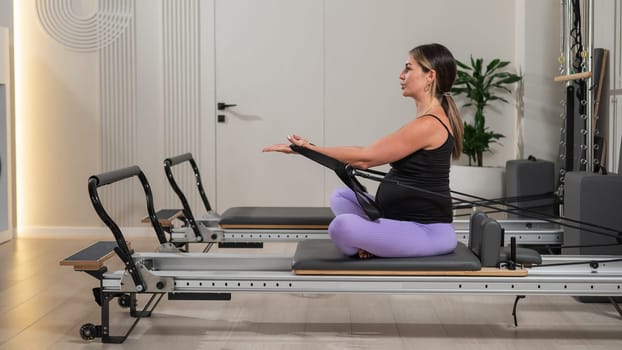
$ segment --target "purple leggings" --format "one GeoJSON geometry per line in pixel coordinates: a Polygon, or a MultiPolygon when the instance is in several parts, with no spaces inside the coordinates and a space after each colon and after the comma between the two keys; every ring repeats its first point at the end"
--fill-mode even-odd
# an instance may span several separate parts
{"type": "Polygon", "coordinates": [[[357,254],[358,250],[362,249],[378,257],[404,257],[427,256],[446,254],[452,252],[457,244],[457,237],[453,225],[449,223],[422,224],[410,221],[402,221],[382,218],[375,221],[370,221],[358,203],[354,194],[350,189],[344,188],[335,191],[331,196],[330,205],[335,217],[329,225],[328,232],[330,237],[338,248],[345,254],[349,256],[357,254]]]}

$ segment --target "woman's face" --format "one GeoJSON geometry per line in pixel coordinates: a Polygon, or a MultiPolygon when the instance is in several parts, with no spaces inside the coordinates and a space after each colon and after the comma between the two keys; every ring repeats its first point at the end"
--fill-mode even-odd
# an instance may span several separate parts
{"type": "Polygon", "coordinates": [[[404,68],[400,74],[400,83],[403,95],[406,97],[412,97],[418,100],[430,92],[429,91],[425,91],[426,87],[431,84],[431,71],[425,72],[418,62],[416,62],[412,55],[408,55],[408,59],[405,64],[404,68]]]}

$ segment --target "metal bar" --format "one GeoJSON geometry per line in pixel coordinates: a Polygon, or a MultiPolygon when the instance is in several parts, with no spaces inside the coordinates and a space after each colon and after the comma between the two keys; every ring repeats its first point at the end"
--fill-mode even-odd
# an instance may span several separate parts
{"type": "MultiPolygon", "coordinates": [[[[586,119],[585,121],[587,134],[586,137],[586,172],[590,173],[594,172],[594,127],[593,123],[594,107],[594,95],[593,82],[594,78],[590,75],[587,79],[586,104],[586,119]]],[[[587,26],[586,26],[588,33],[587,56],[586,61],[589,71],[594,71],[593,55],[594,47],[594,0],[587,0],[588,4],[587,12],[587,26]]]]}
{"type": "MultiPolygon", "coordinates": [[[[564,29],[562,33],[565,52],[564,54],[565,56],[564,66],[565,74],[571,74],[571,53],[570,32],[570,28],[572,21],[572,8],[569,0],[563,0],[562,4],[564,12],[564,29]]],[[[567,82],[567,87],[573,82],[567,82]]]]}
{"type": "Polygon", "coordinates": [[[293,256],[284,254],[234,254],[212,253],[208,254],[200,253],[135,253],[133,257],[136,263],[144,265],[149,270],[153,270],[158,276],[165,271],[219,271],[291,271],[293,256]]]}
{"type": "MultiPolygon", "coordinates": [[[[277,230],[273,229],[225,229],[201,227],[204,242],[214,241],[231,242],[295,242],[310,239],[328,239],[327,230],[323,229],[312,230],[298,229],[277,230]]],[[[539,220],[502,219],[497,220],[504,229],[506,236],[506,242],[510,241],[511,237],[516,237],[519,244],[561,244],[563,231],[558,225],[539,220]]],[[[190,243],[197,242],[192,231],[188,227],[180,230],[174,230],[171,234],[171,242],[178,243],[190,243]]],[[[468,242],[469,226],[469,220],[461,219],[453,222],[459,241],[468,242]]]]}
{"type": "MultiPolygon", "coordinates": [[[[227,242],[295,242],[310,239],[328,239],[328,235],[327,230],[259,230],[228,229],[226,230],[211,231],[218,236],[218,241],[227,242]]],[[[497,220],[505,230],[505,242],[508,243],[512,237],[516,237],[518,244],[562,244],[563,230],[557,225],[552,224],[535,220],[529,221],[511,221],[497,220]]],[[[468,220],[454,220],[454,226],[459,241],[466,243],[468,242],[469,233],[468,220]]],[[[185,232],[173,232],[171,241],[175,243],[191,243],[196,242],[191,236],[190,239],[185,232]]]]}
{"type": "Polygon", "coordinates": [[[610,302],[614,307],[616,311],[617,311],[621,318],[622,316],[622,310],[615,299],[615,298],[612,297],[610,295],[608,298],[610,302]]]}
{"type": "MultiPolygon", "coordinates": [[[[484,277],[462,276],[325,276],[295,275],[290,272],[274,272],[270,273],[237,271],[228,273],[218,272],[197,272],[193,273],[176,271],[167,273],[168,277],[176,274],[174,291],[188,293],[197,292],[250,292],[293,293],[303,292],[322,293],[362,293],[385,294],[495,294],[528,295],[622,296],[622,275],[619,264],[616,272],[602,273],[575,271],[577,266],[567,267],[555,267],[556,272],[536,271],[530,268],[528,277],[484,277]]],[[[112,290],[120,288],[118,279],[108,279],[103,287],[112,290]]]]}
{"type": "Polygon", "coordinates": [[[565,143],[566,154],[565,155],[565,168],[566,172],[574,171],[574,139],[575,127],[574,123],[575,113],[575,87],[569,84],[566,88],[566,120],[565,126],[566,130],[565,135],[566,136],[565,143]]]}
{"type": "Polygon", "coordinates": [[[223,230],[224,235],[223,237],[225,241],[297,241],[309,239],[328,239],[328,230],[284,230],[280,231],[276,230],[249,230],[237,229],[235,230],[223,230]]]}

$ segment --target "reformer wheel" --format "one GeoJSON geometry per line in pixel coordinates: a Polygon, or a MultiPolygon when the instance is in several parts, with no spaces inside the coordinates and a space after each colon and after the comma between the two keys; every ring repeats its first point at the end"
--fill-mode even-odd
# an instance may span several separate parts
{"type": "Polygon", "coordinates": [[[118,297],[118,305],[123,308],[129,308],[131,305],[131,296],[128,294],[124,294],[118,297]]]}
{"type": "Polygon", "coordinates": [[[85,323],[87,324],[82,325],[80,329],[80,334],[81,338],[85,340],[90,341],[94,340],[96,335],[96,326],[90,323],[85,323]]]}

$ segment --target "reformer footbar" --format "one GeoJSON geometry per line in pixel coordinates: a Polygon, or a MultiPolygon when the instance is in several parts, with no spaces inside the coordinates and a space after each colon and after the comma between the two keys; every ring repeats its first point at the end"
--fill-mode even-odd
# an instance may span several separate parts
{"type": "MultiPolygon", "coordinates": [[[[317,255],[306,244],[322,245],[324,251],[332,249],[329,241],[307,241],[300,243],[295,256],[281,255],[174,253],[142,253],[131,251],[120,229],[108,215],[99,200],[96,188],[136,176],[143,186],[150,218],[156,232],[163,232],[156,217],[149,182],[137,166],[93,176],[89,180],[89,192],[92,204],[100,217],[113,234],[116,243],[102,249],[102,245],[94,245],[83,250],[77,256],[91,255],[93,260],[102,260],[113,249],[126,266],[124,270],[107,274],[106,266],[96,265],[92,272],[82,258],[74,265],[71,257],[60,263],[88,273],[100,281],[100,287],[94,289],[94,295],[101,309],[101,325],[86,324],[80,329],[83,339],[101,337],[103,342],[123,342],[142,317],[149,317],[165,293],[172,300],[226,299],[231,292],[254,292],[293,293],[302,292],[325,293],[407,293],[411,294],[466,293],[509,294],[514,295],[545,294],[622,296],[622,263],[618,257],[542,256],[542,263],[522,261],[526,265],[537,264],[522,270],[511,270],[503,260],[507,258],[500,252],[501,230],[499,224],[482,213],[473,216],[471,223],[473,231],[469,249],[460,248],[459,254],[464,253],[471,262],[486,267],[505,265],[507,269],[497,269],[501,276],[482,271],[479,275],[473,265],[458,263],[468,267],[445,269],[448,263],[441,257],[432,257],[426,260],[441,260],[442,265],[416,265],[422,258],[404,259],[403,263],[412,265],[393,267],[400,259],[381,259],[359,260],[343,256],[331,262],[335,270],[345,274],[295,274],[292,265],[300,269],[312,259],[323,259],[327,256],[317,255]],[[131,307],[131,314],[137,318],[124,336],[110,336],[109,302],[118,297],[121,306],[131,307]],[[136,295],[151,295],[143,311],[136,313],[136,295]],[[361,273],[354,274],[354,266],[365,266],[361,273]],[[589,257],[591,264],[584,264],[589,257]]],[[[520,255],[515,249],[510,255],[520,255]]],[[[518,263],[521,257],[510,259],[518,263]]],[[[318,267],[312,264],[309,269],[318,267]]],[[[532,258],[541,258],[536,254],[532,258]]]]}

